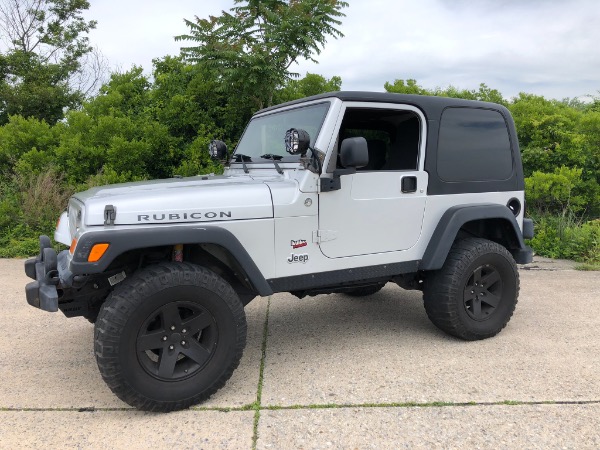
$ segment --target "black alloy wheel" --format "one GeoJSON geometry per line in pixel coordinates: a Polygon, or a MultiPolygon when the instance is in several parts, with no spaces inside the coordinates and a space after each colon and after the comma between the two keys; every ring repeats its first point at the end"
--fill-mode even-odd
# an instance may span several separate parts
{"type": "Polygon", "coordinates": [[[477,340],[492,337],[501,331],[508,323],[515,309],[518,300],[519,286],[519,276],[516,264],[511,254],[501,244],[481,238],[467,238],[455,242],[452,247],[442,268],[426,274],[424,286],[424,303],[427,314],[434,325],[449,334],[467,340],[477,340]]]}
{"type": "Polygon", "coordinates": [[[217,326],[214,316],[205,308],[193,302],[172,302],[161,306],[150,315],[142,325],[137,337],[136,347],[139,361],[149,375],[164,381],[179,380],[192,376],[209,362],[217,345],[219,335],[217,326]]]}
{"type": "Polygon", "coordinates": [[[500,273],[496,267],[488,264],[475,268],[464,288],[463,301],[465,310],[469,317],[477,321],[481,321],[489,319],[496,310],[502,299],[502,295],[503,285],[500,273]]]}

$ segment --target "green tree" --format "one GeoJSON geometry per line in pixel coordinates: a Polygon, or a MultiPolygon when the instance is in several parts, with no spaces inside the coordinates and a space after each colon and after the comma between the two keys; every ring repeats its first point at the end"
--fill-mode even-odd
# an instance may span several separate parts
{"type": "Polygon", "coordinates": [[[0,124],[7,124],[9,115],[19,114],[25,117],[33,117],[54,123],[62,118],[64,109],[76,106],[83,100],[83,94],[71,86],[71,77],[81,68],[81,59],[91,51],[87,33],[96,26],[96,21],[86,21],[82,13],[89,8],[89,2],[85,0],[0,0],[0,29],[7,51],[0,55],[0,124]]]}
{"type": "Polygon", "coordinates": [[[10,115],[20,115],[24,117],[33,117],[44,120],[49,123],[55,123],[62,118],[64,108],[72,108],[81,102],[82,96],[79,92],[71,90],[69,83],[69,74],[58,64],[43,64],[36,55],[17,50],[4,55],[0,55],[0,64],[5,67],[4,75],[0,82],[0,124],[6,124],[10,115]]]}
{"type": "Polygon", "coordinates": [[[215,137],[232,143],[239,137],[255,108],[247,99],[230,95],[219,88],[219,74],[202,64],[193,64],[186,62],[180,57],[168,57],[154,60],[154,83],[151,93],[153,104],[153,115],[159,122],[168,126],[171,134],[181,138],[184,144],[189,144],[200,134],[206,137],[215,137]]]}
{"type": "Polygon", "coordinates": [[[436,87],[435,89],[428,89],[419,85],[415,79],[396,79],[393,83],[385,82],[384,87],[387,92],[394,93],[439,96],[491,102],[506,105],[507,103],[498,90],[489,88],[484,82],[480,84],[478,90],[460,89],[451,85],[445,88],[436,87]]]}
{"type": "Polygon", "coordinates": [[[281,103],[323,93],[337,91],[341,90],[342,84],[342,79],[338,76],[334,76],[330,80],[320,75],[307,73],[305,77],[300,79],[289,79],[282,88],[277,91],[274,97],[276,103],[281,103]]]}
{"type": "Polygon", "coordinates": [[[31,152],[43,152],[41,153],[52,155],[59,142],[58,130],[52,127],[45,122],[37,119],[31,118],[26,119],[20,116],[13,116],[8,124],[0,127],[0,176],[8,180],[15,174],[15,169],[20,160],[27,154],[31,152]]]}
{"type": "Polygon", "coordinates": [[[339,37],[344,36],[337,28],[341,23],[339,19],[345,15],[340,11],[348,5],[346,1],[336,0],[235,0],[237,6],[217,17],[212,15],[207,19],[186,20],[191,34],[177,36],[176,40],[194,42],[195,46],[182,48],[182,53],[189,61],[202,63],[218,71],[222,79],[221,88],[230,93],[236,92],[253,101],[256,108],[272,105],[275,92],[288,79],[294,75],[289,68],[301,58],[317,62],[313,55],[319,54],[328,36],[339,37]]]}
{"type": "Polygon", "coordinates": [[[600,214],[600,114],[591,108],[568,102],[544,99],[544,97],[522,93],[514,99],[509,106],[515,122],[520,142],[525,176],[532,176],[536,171],[548,174],[563,166],[573,169],[581,169],[580,177],[583,196],[586,200],[586,213],[593,217],[600,214]]]}
{"type": "Polygon", "coordinates": [[[396,79],[393,83],[385,82],[384,87],[386,92],[404,94],[429,95],[434,95],[433,91],[424,88],[417,84],[417,81],[414,79],[396,79]]]}

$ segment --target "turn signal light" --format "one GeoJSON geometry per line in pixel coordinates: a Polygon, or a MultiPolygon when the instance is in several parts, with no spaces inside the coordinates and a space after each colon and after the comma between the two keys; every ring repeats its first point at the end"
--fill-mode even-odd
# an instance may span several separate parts
{"type": "Polygon", "coordinates": [[[70,254],[73,255],[74,253],[75,248],[77,244],[77,238],[73,238],[71,245],[69,249],[70,254]]]}
{"type": "Polygon", "coordinates": [[[92,248],[88,257],[88,262],[96,262],[104,255],[106,251],[109,247],[109,243],[98,243],[100,244],[95,244],[92,248]]]}

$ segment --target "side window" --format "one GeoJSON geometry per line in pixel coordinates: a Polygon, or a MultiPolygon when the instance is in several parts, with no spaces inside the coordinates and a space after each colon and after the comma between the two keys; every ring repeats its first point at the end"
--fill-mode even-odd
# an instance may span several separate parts
{"type": "Polygon", "coordinates": [[[470,108],[448,108],[443,112],[440,125],[437,159],[437,171],[442,180],[452,182],[473,181],[506,180],[512,175],[513,165],[509,135],[506,123],[503,117],[498,111],[470,108]]]}
{"type": "Polygon", "coordinates": [[[369,153],[369,161],[368,165],[357,170],[363,171],[384,170],[417,170],[420,138],[420,123],[419,118],[414,112],[397,110],[364,108],[347,108],[339,133],[339,142],[346,138],[355,137],[364,137],[367,141],[369,153]]]}

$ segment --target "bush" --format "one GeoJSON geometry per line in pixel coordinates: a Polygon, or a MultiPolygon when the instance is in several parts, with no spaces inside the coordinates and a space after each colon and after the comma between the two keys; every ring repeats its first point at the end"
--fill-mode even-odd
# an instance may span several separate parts
{"type": "Polygon", "coordinates": [[[561,217],[546,215],[535,218],[535,236],[529,243],[538,255],[554,258],[570,259],[591,264],[600,264],[600,219],[581,223],[573,214],[561,217]]]}
{"type": "Polygon", "coordinates": [[[38,230],[53,228],[60,214],[66,207],[68,200],[72,193],[72,191],[64,187],[62,180],[62,176],[58,174],[54,168],[50,167],[46,172],[38,174],[33,173],[29,175],[19,175],[15,180],[20,192],[22,219],[21,223],[27,227],[38,230]]]}
{"type": "Polygon", "coordinates": [[[52,127],[45,122],[34,118],[25,118],[18,116],[11,116],[8,124],[0,127],[0,176],[6,176],[12,174],[14,167],[23,155],[34,150],[39,152],[51,154],[53,150],[58,144],[58,132],[56,127],[52,127]]]}
{"type": "Polygon", "coordinates": [[[582,169],[562,166],[556,169],[551,173],[547,173],[536,171],[529,177],[525,178],[527,204],[529,208],[534,210],[539,213],[544,214],[550,213],[554,214],[563,215],[567,213],[580,213],[586,210],[589,205],[594,202],[594,191],[589,189],[587,183],[581,180],[582,169]]]}
{"type": "Polygon", "coordinates": [[[22,226],[18,226],[15,228],[6,228],[0,235],[0,258],[18,258],[31,257],[37,255],[39,252],[39,234],[45,234],[51,235],[48,229],[45,233],[40,233],[22,226]]]}

